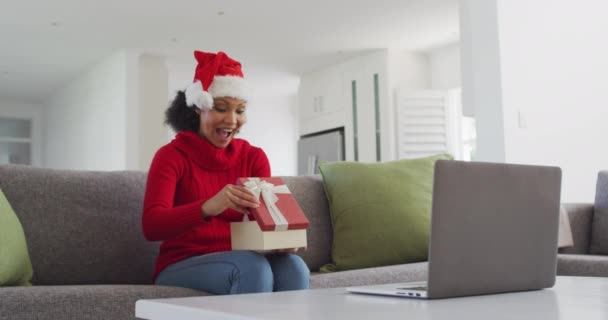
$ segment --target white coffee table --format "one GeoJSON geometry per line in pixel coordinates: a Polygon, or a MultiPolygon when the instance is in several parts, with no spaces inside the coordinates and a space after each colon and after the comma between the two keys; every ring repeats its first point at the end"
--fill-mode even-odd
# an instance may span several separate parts
{"type": "Polygon", "coordinates": [[[165,299],[139,300],[136,304],[136,317],[153,320],[194,319],[285,319],[289,320],[312,319],[448,319],[536,319],[583,319],[587,320],[600,319],[608,319],[608,278],[568,277],[558,277],[555,288],[536,291],[436,300],[416,300],[404,298],[360,295],[346,293],[343,288],[294,291],[289,292],[165,299]]]}

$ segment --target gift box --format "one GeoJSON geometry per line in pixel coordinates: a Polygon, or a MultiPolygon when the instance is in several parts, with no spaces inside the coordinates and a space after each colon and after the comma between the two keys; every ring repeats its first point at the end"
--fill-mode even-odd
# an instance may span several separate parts
{"type": "Polygon", "coordinates": [[[266,251],[278,249],[298,248],[307,247],[306,229],[300,229],[281,231],[262,231],[256,221],[246,221],[242,222],[231,222],[231,232],[232,250],[243,250],[266,251]]]}
{"type": "Polygon", "coordinates": [[[232,250],[256,250],[260,251],[278,249],[303,247],[307,246],[306,232],[309,222],[296,201],[281,178],[271,177],[273,178],[239,178],[236,183],[246,187],[257,196],[261,205],[257,208],[249,208],[253,221],[247,221],[247,215],[244,222],[235,222],[231,223],[232,250]]]}

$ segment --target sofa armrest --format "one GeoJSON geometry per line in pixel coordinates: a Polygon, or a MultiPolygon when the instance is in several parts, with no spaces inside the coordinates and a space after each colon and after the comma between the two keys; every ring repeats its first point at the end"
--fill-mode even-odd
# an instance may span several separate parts
{"type": "Polygon", "coordinates": [[[592,254],[597,254],[608,255],[608,235],[607,231],[608,227],[608,171],[600,171],[597,178],[595,202],[594,207],[594,214],[593,218],[589,252],[592,254]]]}
{"type": "Polygon", "coordinates": [[[571,227],[574,245],[575,246],[560,249],[558,252],[568,254],[587,254],[589,251],[589,246],[594,208],[593,204],[581,203],[569,203],[563,205],[568,214],[569,220],[571,227]]]}

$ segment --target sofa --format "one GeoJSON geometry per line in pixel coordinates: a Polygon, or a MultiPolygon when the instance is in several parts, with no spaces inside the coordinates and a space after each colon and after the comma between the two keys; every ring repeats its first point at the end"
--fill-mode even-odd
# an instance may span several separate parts
{"type": "MultiPolygon", "coordinates": [[[[135,302],[139,299],[198,296],[209,295],[204,292],[183,288],[150,285],[159,243],[146,241],[142,235],[141,216],[146,177],[146,173],[134,171],[102,172],[45,169],[18,165],[1,165],[0,170],[0,186],[21,221],[28,244],[28,248],[34,271],[33,287],[0,287],[0,319],[134,319],[135,302]]],[[[320,176],[282,177],[310,221],[308,232],[308,249],[300,254],[311,270],[311,289],[422,280],[426,279],[426,262],[320,274],[318,269],[331,260],[332,231],[327,201],[320,176]]],[[[608,275],[608,257],[589,255],[589,242],[594,206],[590,204],[566,204],[572,226],[575,247],[564,249],[559,255],[558,274],[602,276],[608,275]]]]}
{"type": "Polygon", "coordinates": [[[596,185],[596,193],[594,203],[565,204],[571,226],[574,245],[570,247],[559,249],[557,275],[584,276],[591,276],[604,277],[608,276],[608,171],[602,171],[598,173],[596,185]]]}

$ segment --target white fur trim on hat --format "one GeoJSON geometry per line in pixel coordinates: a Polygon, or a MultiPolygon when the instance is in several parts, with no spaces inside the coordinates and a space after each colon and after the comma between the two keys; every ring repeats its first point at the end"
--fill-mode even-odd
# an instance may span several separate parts
{"type": "Polygon", "coordinates": [[[208,92],[204,91],[201,82],[197,80],[186,87],[185,91],[186,101],[188,107],[195,106],[200,110],[211,109],[213,105],[213,99],[212,95],[208,92]]]}
{"type": "Polygon", "coordinates": [[[241,99],[246,101],[249,100],[250,96],[249,88],[247,82],[244,78],[237,76],[215,76],[208,90],[212,97],[231,97],[241,99]]]}

